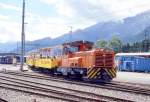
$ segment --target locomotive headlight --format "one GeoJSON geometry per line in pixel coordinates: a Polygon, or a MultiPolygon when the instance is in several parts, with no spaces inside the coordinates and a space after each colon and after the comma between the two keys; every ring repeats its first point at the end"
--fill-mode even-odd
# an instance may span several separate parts
{"type": "Polygon", "coordinates": [[[74,71],[71,71],[72,76],[74,73],[74,71]]]}
{"type": "Polygon", "coordinates": [[[83,70],[82,71],[81,69],[80,74],[83,74],[83,70]]]}
{"type": "Polygon", "coordinates": [[[91,68],[95,67],[95,65],[94,65],[90,66],[88,67],[91,68]]]}
{"type": "Polygon", "coordinates": [[[89,55],[94,56],[94,53],[92,53],[89,55]]]}

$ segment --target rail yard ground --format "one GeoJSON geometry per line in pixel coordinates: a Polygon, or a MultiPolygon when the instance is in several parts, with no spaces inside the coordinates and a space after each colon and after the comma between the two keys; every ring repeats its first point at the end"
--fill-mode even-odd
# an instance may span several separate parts
{"type": "MultiPolygon", "coordinates": [[[[149,102],[150,100],[150,96],[146,95],[146,96],[138,94],[137,95],[132,93],[117,91],[105,89],[102,89],[94,87],[70,84],[64,83],[54,82],[50,80],[49,81],[45,80],[39,81],[42,79],[37,79],[33,80],[32,78],[20,77],[20,76],[16,78],[25,79],[29,81],[32,80],[32,81],[39,82],[44,84],[55,85],[63,87],[70,89],[76,89],[82,91],[84,91],[106,96],[112,96],[123,99],[128,99],[134,101],[145,102],[149,102]]],[[[62,101],[58,99],[50,98],[46,97],[46,98],[42,96],[36,95],[30,93],[26,93],[18,91],[7,89],[3,87],[0,87],[0,98],[8,100],[8,102],[47,102],[58,101],[62,101]]],[[[124,82],[140,84],[147,84],[149,87],[150,83],[150,74],[146,73],[142,73],[126,72],[118,72],[117,74],[117,78],[114,79],[114,83],[115,81],[124,82]]],[[[17,66],[11,65],[0,65],[0,70],[5,70],[6,68],[6,72],[8,70],[18,71],[20,67],[19,66],[18,64],[17,66]]],[[[4,81],[1,79],[0,78],[0,82],[7,82],[6,80],[4,81]]],[[[10,75],[6,75],[8,78],[9,76],[15,78],[14,76],[10,75]]],[[[27,70],[27,66],[24,66],[25,70],[27,70]]],[[[0,73],[0,75],[5,75],[1,73],[0,73]]],[[[28,83],[26,82],[25,82],[26,84],[28,83]]],[[[39,86],[41,86],[40,84],[39,86]]],[[[72,93],[74,93],[73,91],[72,93]]]]}
{"type": "MultiPolygon", "coordinates": [[[[114,79],[114,81],[126,82],[133,83],[146,84],[150,85],[150,73],[145,73],[131,72],[117,72],[117,78],[114,79]]],[[[13,65],[8,65],[0,64],[0,70],[4,70],[4,69],[8,70],[19,71],[20,67],[20,65],[15,66],[13,65]]],[[[28,70],[28,67],[26,66],[24,66],[24,70],[28,70]]]]}
{"type": "MultiPolygon", "coordinates": [[[[20,64],[15,65],[11,64],[0,64],[0,70],[7,70],[18,71],[20,68],[20,64]]],[[[27,70],[28,70],[28,68],[25,64],[24,69],[27,70]]]]}

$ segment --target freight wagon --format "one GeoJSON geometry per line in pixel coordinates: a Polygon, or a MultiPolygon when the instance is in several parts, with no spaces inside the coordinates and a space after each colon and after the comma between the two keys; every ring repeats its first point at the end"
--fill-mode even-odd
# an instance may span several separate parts
{"type": "Polygon", "coordinates": [[[116,55],[115,60],[116,64],[116,68],[117,66],[118,70],[123,71],[129,71],[144,72],[150,72],[150,58],[141,57],[137,56],[123,55],[118,56],[120,55],[116,55]]]}

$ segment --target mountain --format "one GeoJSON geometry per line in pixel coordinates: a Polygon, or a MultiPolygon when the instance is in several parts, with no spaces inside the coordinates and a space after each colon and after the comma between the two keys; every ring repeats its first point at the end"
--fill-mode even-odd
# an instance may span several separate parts
{"type": "Polygon", "coordinates": [[[147,27],[143,30],[143,31],[138,34],[133,36],[133,37],[130,38],[132,42],[133,41],[141,41],[145,39],[150,39],[150,26],[149,26],[147,27]]]}
{"type": "MultiPolygon", "coordinates": [[[[64,43],[65,42],[73,41],[78,40],[87,40],[95,42],[100,39],[107,40],[111,39],[112,36],[116,36],[120,38],[124,43],[129,42],[133,42],[138,39],[144,37],[141,37],[144,30],[149,28],[150,26],[150,11],[146,11],[148,12],[144,12],[133,17],[129,17],[124,19],[121,21],[114,21],[104,22],[100,22],[94,25],[84,29],[80,29],[76,31],[75,30],[72,34],[68,33],[65,34],[61,36],[54,39],[49,38],[45,38],[33,41],[28,41],[26,44],[26,48],[28,52],[29,50],[41,47],[51,46],[64,43]]],[[[12,48],[8,46],[8,50],[10,48],[12,48]]],[[[0,47],[0,51],[1,49],[2,44],[0,47]]]]}
{"type": "MultiPolygon", "coordinates": [[[[25,47],[26,51],[27,52],[34,49],[45,47],[50,46],[51,41],[50,43],[51,39],[50,37],[45,37],[47,38],[44,38],[32,41],[26,41],[25,47]]],[[[18,52],[22,50],[20,50],[21,48],[20,43],[17,50],[17,48],[13,49],[12,53],[13,52],[18,52]]]]}
{"type": "Polygon", "coordinates": [[[8,52],[12,51],[17,48],[17,42],[8,42],[6,43],[0,43],[0,52],[8,52]]]}
{"type": "MultiPolygon", "coordinates": [[[[123,22],[120,21],[116,22],[109,22],[99,23],[91,27],[87,28],[83,31],[84,33],[85,35],[86,33],[85,39],[89,39],[90,40],[95,41],[99,39],[103,39],[108,40],[113,36],[118,36],[121,40],[125,42],[126,40],[127,42],[128,38],[130,38],[131,35],[136,35],[140,33],[142,31],[147,27],[150,25],[150,21],[149,23],[150,17],[150,11],[146,12],[135,16],[133,17],[129,17],[123,20],[123,22]]],[[[82,35],[83,35],[83,33],[79,34],[82,35]]]]}
{"type": "Polygon", "coordinates": [[[51,40],[51,45],[59,44],[64,42],[66,41],[83,40],[87,40],[95,42],[96,41],[100,39],[108,40],[111,39],[112,36],[116,36],[120,38],[123,42],[131,42],[130,37],[133,37],[137,35],[143,31],[143,30],[149,26],[150,26],[150,21],[149,23],[150,17],[150,11],[148,11],[137,15],[133,17],[129,17],[124,19],[123,21],[119,21],[101,22],[87,28],[82,30],[78,30],[74,32],[71,34],[65,34],[57,38],[51,40]]]}
{"type": "Polygon", "coordinates": [[[49,37],[45,37],[47,38],[44,38],[32,41],[27,41],[26,44],[27,48],[28,46],[32,46],[33,48],[33,46],[42,47],[46,46],[52,42],[49,41],[53,40],[49,37]]]}

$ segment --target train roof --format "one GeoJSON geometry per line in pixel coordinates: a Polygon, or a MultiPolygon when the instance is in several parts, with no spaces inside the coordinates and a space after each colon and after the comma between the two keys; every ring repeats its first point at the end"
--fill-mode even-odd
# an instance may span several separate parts
{"type": "Polygon", "coordinates": [[[51,49],[58,48],[63,48],[63,46],[68,45],[77,47],[83,44],[84,44],[89,47],[92,47],[94,43],[89,41],[79,40],[81,41],[75,41],[66,43],[59,45],[57,45],[49,47],[40,48],[29,51],[27,54],[36,53],[43,51],[50,51],[51,49]]]}
{"type": "Polygon", "coordinates": [[[150,56],[150,52],[140,52],[138,53],[117,53],[116,56],[150,56]]]}
{"type": "Polygon", "coordinates": [[[82,44],[86,44],[88,46],[93,46],[94,43],[89,41],[79,40],[81,41],[75,41],[62,44],[64,45],[77,46],[81,45],[82,44]]]}

